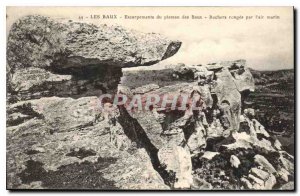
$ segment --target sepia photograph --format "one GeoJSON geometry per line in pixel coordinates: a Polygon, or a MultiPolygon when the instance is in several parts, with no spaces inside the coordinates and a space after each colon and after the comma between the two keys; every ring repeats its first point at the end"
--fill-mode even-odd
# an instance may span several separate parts
{"type": "Polygon", "coordinates": [[[6,190],[31,190],[162,191],[295,191],[295,160],[295,88],[294,7],[146,7],[54,7],[6,6],[6,190]]]}

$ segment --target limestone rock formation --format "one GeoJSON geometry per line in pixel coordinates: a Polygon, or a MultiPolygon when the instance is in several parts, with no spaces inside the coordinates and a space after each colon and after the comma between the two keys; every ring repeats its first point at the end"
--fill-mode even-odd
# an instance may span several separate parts
{"type": "Polygon", "coordinates": [[[115,91],[122,73],[121,67],[145,66],[154,64],[175,54],[181,46],[181,42],[170,40],[160,35],[152,33],[143,33],[131,30],[127,30],[120,26],[97,25],[69,21],[65,22],[53,20],[47,17],[37,15],[22,18],[15,22],[9,32],[7,46],[8,80],[10,97],[11,101],[53,96],[73,97],[94,96],[115,91]]]}
{"type": "Polygon", "coordinates": [[[150,33],[143,33],[126,29],[120,26],[96,25],[69,21],[65,22],[53,20],[47,17],[39,16],[27,16],[15,22],[9,32],[7,46],[7,136],[7,188],[68,189],[72,188],[91,189],[169,189],[160,175],[153,167],[152,159],[142,144],[130,140],[117,120],[119,113],[118,109],[109,105],[105,108],[100,107],[99,95],[106,93],[116,93],[122,73],[122,67],[143,66],[150,65],[176,54],[182,42],[169,40],[161,35],[150,33]]]}
{"type": "MultiPolygon", "coordinates": [[[[171,111],[170,106],[161,107],[160,103],[154,105],[152,110],[145,112],[128,112],[138,125],[139,129],[132,129],[133,132],[143,132],[142,136],[148,138],[147,144],[160,154],[162,150],[169,146],[177,146],[190,151],[193,168],[193,182],[179,188],[204,188],[204,184],[220,189],[272,189],[292,180],[293,172],[293,157],[281,152],[279,143],[273,140],[263,125],[254,118],[254,110],[244,104],[245,96],[254,90],[254,80],[244,60],[239,60],[201,65],[188,65],[180,64],[167,66],[167,68],[160,70],[124,70],[119,89],[122,93],[132,97],[136,95],[150,96],[154,94],[163,95],[169,94],[172,98],[183,94],[188,95],[189,99],[196,99],[201,107],[195,111],[175,109],[171,111]],[[263,177],[255,175],[258,170],[263,174],[267,174],[263,177]]],[[[166,158],[176,156],[181,159],[174,151],[173,155],[165,156],[163,162],[168,167],[174,168],[173,158],[166,158]]],[[[178,160],[177,164],[184,164],[178,160]]],[[[178,98],[177,104],[181,102],[178,98]]],[[[177,179],[182,175],[178,174],[177,179]]]]}
{"type": "Polygon", "coordinates": [[[179,146],[172,146],[174,147],[161,148],[158,152],[158,157],[161,164],[166,166],[165,170],[169,173],[174,173],[175,175],[175,179],[174,188],[185,188],[190,187],[193,181],[192,172],[192,165],[189,151],[179,146]]]}
{"type": "Polygon", "coordinates": [[[40,16],[28,16],[19,20],[13,25],[8,37],[7,52],[7,185],[8,189],[28,189],[32,188],[65,189],[79,188],[92,189],[227,189],[255,189],[294,189],[294,157],[283,150],[281,145],[255,117],[255,111],[244,103],[245,97],[254,90],[254,80],[244,60],[219,62],[202,65],[188,65],[182,64],[170,65],[161,69],[121,69],[125,67],[142,66],[149,66],[172,56],[179,50],[181,43],[153,33],[147,34],[125,29],[119,26],[96,25],[69,21],[63,22],[40,16]],[[99,96],[108,93],[114,94],[118,92],[131,100],[137,95],[142,96],[141,104],[144,108],[146,99],[156,94],[160,99],[166,96],[170,99],[164,106],[163,101],[154,103],[147,109],[127,108],[125,103],[117,106],[108,101],[104,103],[100,101],[99,96]]]}
{"type": "Polygon", "coordinates": [[[37,67],[41,68],[52,67],[56,67],[63,69],[105,64],[112,66],[116,65],[121,67],[132,66],[149,65],[154,64],[175,54],[182,43],[178,41],[171,41],[160,35],[152,33],[143,33],[131,30],[127,30],[120,26],[112,26],[102,25],[98,26],[91,24],[68,21],[69,22],[59,22],[46,17],[38,16],[29,16],[22,18],[12,25],[8,39],[8,62],[13,72],[16,68],[27,67],[37,67]]]}

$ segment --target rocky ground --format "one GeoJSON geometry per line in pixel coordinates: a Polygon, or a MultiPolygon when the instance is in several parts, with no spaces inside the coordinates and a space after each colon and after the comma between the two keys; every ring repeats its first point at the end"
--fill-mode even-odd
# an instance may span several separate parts
{"type": "Polygon", "coordinates": [[[252,106],[256,111],[255,118],[259,120],[271,134],[271,136],[277,138],[282,144],[284,149],[291,154],[294,154],[294,108],[294,70],[293,69],[289,70],[267,71],[262,71],[250,70],[255,80],[256,90],[250,94],[247,100],[252,106]]]}
{"type": "Polygon", "coordinates": [[[153,65],[175,54],[179,49],[182,43],[153,33],[147,34],[125,29],[119,26],[97,26],[85,23],[67,22],[58,22],[42,16],[29,16],[21,19],[14,24],[8,36],[7,53],[7,189],[142,189],[146,190],[179,189],[195,190],[214,189],[246,190],[294,189],[294,157],[283,149],[280,140],[271,136],[269,132],[256,118],[256,111],[247,104],[247,96],[255,90],[254,79],[244,60],[197,65],[176,64],[160,70],[144,69],[134,70],[121,68],[153,65]],[[104,93],[118,93],[132,97],[136,95],[173,95],[186,94],[192,99],[197,99],[200,109],[196,110],[172,110],[154,105],[147,111],[129,111],[122,105],[117,107],[107,102],[102,109],[99,97],[104,93]]]}

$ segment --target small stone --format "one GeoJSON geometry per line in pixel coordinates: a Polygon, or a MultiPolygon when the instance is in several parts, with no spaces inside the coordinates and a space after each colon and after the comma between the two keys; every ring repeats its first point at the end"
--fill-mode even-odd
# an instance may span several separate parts
{"type": "Polygon", "coordinates": [[[239,159],[237,159],[239,158],[234,155],[231,155],[230,160],[231,166],[237,168],[238,168],[241,163],[239,159]]]}
{"type": "Polygon", "coordinates": [[[203,152],[205,153],[200,157],[208,160],[214,159],[213,158],[221,153],[217,152],[205,151],[207,152],[203,152]]]}
{"type": "Polygon", "coordinates": [[[41,147],[37,147],[32,150],[35,150],[39,152],[42,153],[46,152],[45,148],[41,147]]]}

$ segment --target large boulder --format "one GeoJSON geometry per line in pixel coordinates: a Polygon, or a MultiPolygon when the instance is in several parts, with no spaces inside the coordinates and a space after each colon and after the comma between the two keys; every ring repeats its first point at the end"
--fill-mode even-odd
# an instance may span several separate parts
{"type": "Polygon", "coordinates": [[[152,33],[143,33],[126,29],[120,26],[97,25],[68,21],[58,21],[42,16],[35,15],[24,17],[16,21],[12,26],[9,32],[7,44],[7,72],[9,95],[10,101],[23,100],[43,97],[48,96],[80,97],[85,96],[98,96],[104,93],[115,92],[122,74],[121,67],[128,67],[148,65],[154,64],[175,54],[181,46],[181,42],[170,40],[160,35],[152,33]]]}
{"type": "Polygon", "coordinates": [[[43,16],[34,15],[22,18],[15,22],[9,32],[7,49],[8,55],[8,62],[13,72],[16,68],[31,67],[38,67],[42,68],[51,67],[56,67],[60,69],[83,67],[95,65],[107,64],[111,66],[129,67],[154,64],[175,54],[180,47],[181,42],[170,40],[160,35],[152,33],[143,33],[126,29],[120,26],[109,26],[104,24],[99,26],[93,24],[74,22],[70,21],[66,22],[59,22],[43,16]]]}

